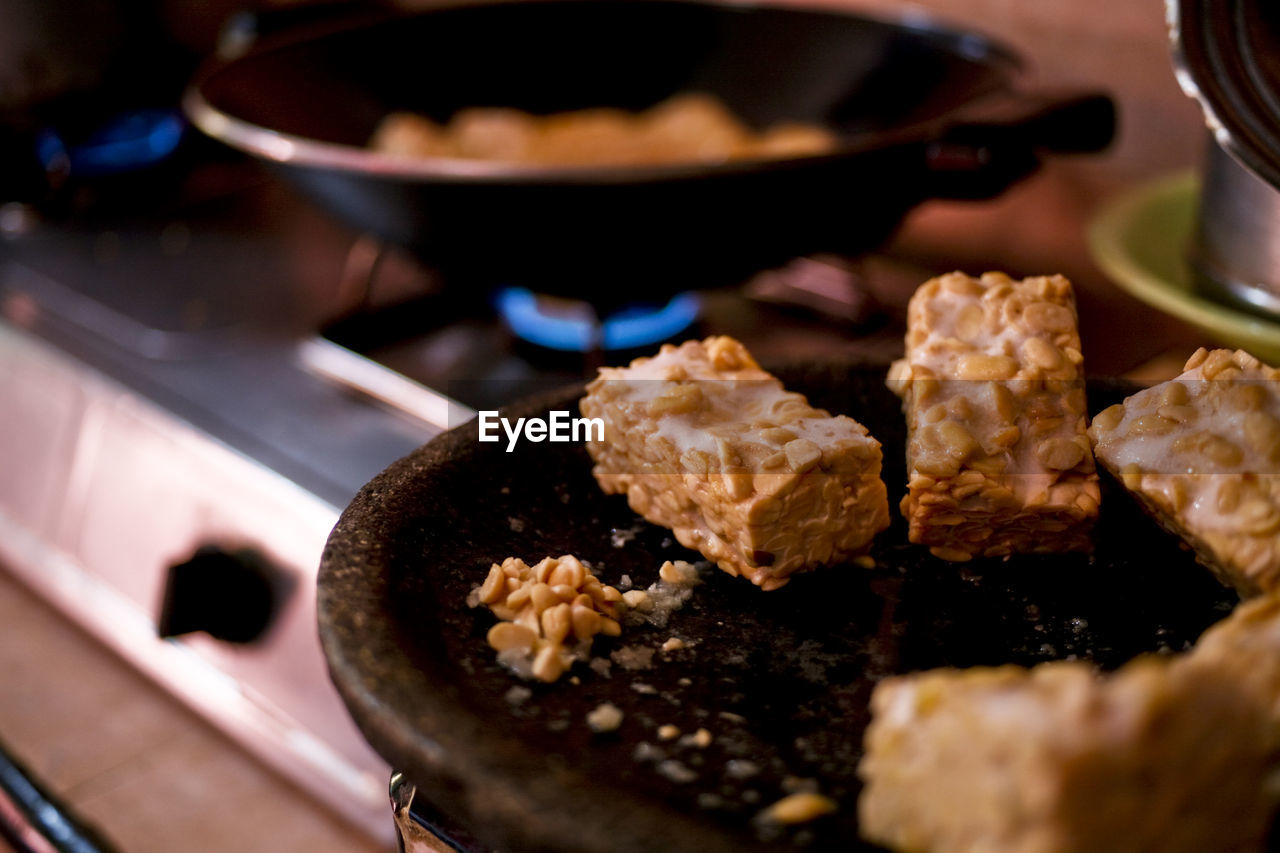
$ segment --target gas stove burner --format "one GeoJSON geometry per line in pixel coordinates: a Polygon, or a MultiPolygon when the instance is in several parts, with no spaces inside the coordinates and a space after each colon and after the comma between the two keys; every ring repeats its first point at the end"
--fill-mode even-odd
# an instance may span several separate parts
{"type": "Polygon", "coordinates": [[[601,319],[593,307],[585,302],[541,295],[520,287],[508,287],[499,291],[495,301],[498,312],[514,335],[526,341],[548,349],[563,352],[615,351],[645,347],[667,340],[686,330],[697,320],[701,309],[700,299],[693,293],[678,293],[664,306],[642,305],[628,306],[601,319]]]}
{"type": "Polygon", "coordinates": [[[185,130],[185,123],[176,109],[147,108],[121,113],[95,130],[86,138],[74,144],[54,129],[46,129],[39,134],[36,141],[36,152],[41,164],[50,175],[73,175],[77,177],[98,177],[134,171],[156,165],[171,156],[177,149],[185,130]]]}

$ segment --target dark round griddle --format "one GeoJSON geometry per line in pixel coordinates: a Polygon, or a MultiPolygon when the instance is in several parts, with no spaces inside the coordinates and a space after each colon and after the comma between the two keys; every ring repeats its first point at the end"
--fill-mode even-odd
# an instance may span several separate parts
{"type": "MultiPolygon", "coordinates": [[[[334,682],[367,739],[449,819],[502,850],[621,851],[858,850],[856,770],[871,688],[883,676],[934,667],[1037,662],[1078,656],[1112,668],[1143,652],[1180,650],[1228,612],[1236,600],[1108,479],[1095,553],[949,564],[908,543],[899,517],[874,543],[875,570],[845,564],[798,576],[786,588],[766,593],[714,569],[665,629],[628,628],[618,640],[596,638],[595,656],[659,646],[671,635],[685,639],[686,649],[654,654],[652,668],[631,671],[614,661],[607,676],[584,664],[556,684],[523,683],[497,665],[484,636],[493,619],[486,608],[468,609],[464,599],[493,563],[513,554],[530,561],[570,552],[595,565],[604,581],[617,585],[625,573],[641,588],[652,582],[663,559],[699,558],[672,541],[668,531],[638,521],[622,498],[599,492],[582,445],[523,442],[510,454],[503,444],[480,444],[473,423],[447,433],[394,465],[369,484],[346,510],[328,542],[319,577],[319,626],[334,682]],[[810,824],[777,831],[755,824],[754,815],[787,792],[807,784],[836,799],[840,810],[810,824]],[[617,732],[593,735],[584,716],[606,700],[626,715],[617,732]],[[715,737],[707,748],[659,740],[655,729],[667,723],[687,734],[704,727],[715,737]]],[[[898,401],[884,386],[885,366],[829,363],[779,369],[788,387],[807,392],[814,404],[860,419],[884,445],[891,508],[902,494],[904,427],[898,401]]],[[[580,387],[511,406],[509,418],[575,408],[580,387]]],[[[1134,389],[1112,383],[1093,383],[1090,402],[1094,412],[1134,389]]]]}

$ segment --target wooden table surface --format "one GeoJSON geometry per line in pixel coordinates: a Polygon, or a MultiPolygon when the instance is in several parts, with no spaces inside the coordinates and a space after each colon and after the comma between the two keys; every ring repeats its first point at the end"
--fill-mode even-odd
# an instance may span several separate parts
{"type": "Polygon", "coordinates": [[[390,853],[347,827],[306,796],[302,795],[34,596],[0,570],[0,740],[55,795],[126,853],[390,853]]]}

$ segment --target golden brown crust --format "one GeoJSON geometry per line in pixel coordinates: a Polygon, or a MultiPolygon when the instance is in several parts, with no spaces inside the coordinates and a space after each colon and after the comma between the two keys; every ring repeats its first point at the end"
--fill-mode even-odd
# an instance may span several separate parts
{"type": "Polygon", "coordinates": [[[625,493],[632,508],[651,522],[670,527],[681,544],[697,550],[731,574],[740,574],[765,589],[778,588],[796,571],[845,561],[865,552],[875,534],[888,526],[887,496],[880,474],[882,457],[879,445],[856,420],[812,408],[801,394],[786,392],[778,380],[759,368],[741,344],[725,336],[664,347],[656,357],[635,360],[628,368],[603,368],[580,405],[583,415],[605,421],[605,440],[588,444],[597,481],[607,493],[625,493]]]}
{"type": "Polygon", "coordinates": [[[872,694],[873,721],[866,734],[866,755],[858,770],[866,785],[859,805],[861,828],[868,839],[902,850],[1067,853],[1100,850],[1160,851],[1164,853],[1259,850],[1280,795],[1272,781],[1280,763],[1280,602],[1267,597],[1243,606],[1208,632],[1185,656],[1143,657],[1106,676],[1082,662],[1049,663],[1029,669],[1012,667],[942,670],[885,680],[872,694]]]}
{"type": "Polygon", "coordinates": [[[889,386],[903,397],[908,426],[908,490],[901,504],[912,542],[929,545],[937,556],[954,560],[1019,553],[1088,550],[1100,495],[1092,452],[1085,431],[1086,405],[1080,348],[1071,284],[1062,276],[1038,277],[1016,281],[1001,273],[988,273],[979,278],[953,272],[922,284],[909,304],[905,357],[890,370],[889,386]]]}
{"type": "Polygon", "coordinates": [[[1280,371],[1267,366],[1243,351],[1200,349],[1190,358],[1183,373],[1173,380],[1145,390],[1098,414],[1089,430],[1100,462],[1126,486],[1161,525],[1183,538],[1218,578],[1246,596],[1280,588],[1280,371]]]}

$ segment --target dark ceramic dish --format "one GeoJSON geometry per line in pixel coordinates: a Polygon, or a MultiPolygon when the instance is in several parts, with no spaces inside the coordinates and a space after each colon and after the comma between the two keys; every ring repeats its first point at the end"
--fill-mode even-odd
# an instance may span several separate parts
{"type": "MultiPolygon", "coordinates": [[[[667,530],[638,522],[622,497],[605,497],[594,483],[582,445],[522,442],[512,454],[498,444],[479,444],[473,423],[452,431],[397,463],[367,486],[346,511],[328,543],[319,579],[320,630],[334,681],[369,742],[448,817],[497,849],[579,851],[858,850],[856,774],[870,690],[882,676],[932,667],[1035,662],[1078,656],[1111,668],[1143,652],[1181,649],[1230,609],[1235,599],[1108,480],[1095,554],[948,564],[907,543],[901,518],[875,541],[876,569],[835,566],[798,577],[780,591],[766,593],[715,570],[665,629],[632,628],[617,640],[596,639],[595,654],[605,660],[624,647],[656,648],[672,635],[687,641],[684,650],[655,654],[651,668],[632,671],[615,662],[608,676],[581,664],[572,671],[581,683],[524,684],[497,665],[484,637],[493,616],[463,601],[493,562],[514,554],[529,560],[571,552],[599,567],[603,581],[617,585],[624,574],[645,587],[665,558],[697,558],[672,542],[667,530]],[[839,803],[838,812],[805,826],[772,835],[753,824],[753,816],[797,783],[806,779],[839,803]],[[615,733],[594,735],[583,718],[606,700],[625,712],[615,733]],[[663,723],[714,735],[707,748],[659,740],[655,729],[663,723]]],[[[904,427],[897,400],[883,385],[884,367],[833,363],[779,370],[788,387],[807,392],[815,404],[857,417],[884,443],[891,507],[902,496],[904,427]]],[[[511,417],[574,407],[579,388],[512,406],[511,417]]],[[[1090,403],[1095,411],[1119,399],[1126,387],[1094,383],[1090,403]]]]}

